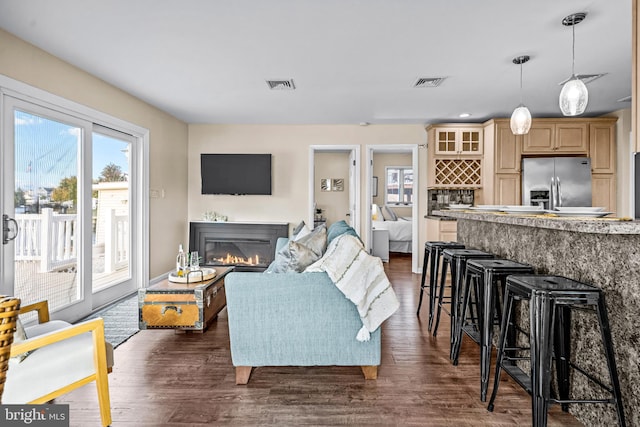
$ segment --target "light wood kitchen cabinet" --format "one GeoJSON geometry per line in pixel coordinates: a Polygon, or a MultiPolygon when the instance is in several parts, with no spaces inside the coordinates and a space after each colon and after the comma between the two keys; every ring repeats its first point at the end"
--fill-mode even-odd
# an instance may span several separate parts
{"type": "Polygon", "coordinates": [[[592,174],[615,174],[616,170],[615,122],[611,123],[603,123],[591,124],[589,129],[590,141],[590,151],[592,174]]]}
{"type": "Polygon", "coordinates": [[[462,188],[475,189],[481,187],[482,183],[483,141],[483,129],[481,125],[458,124],[438,124],[427,127],[428,138],[427,175],[427,188],[442,188],[447,189],[462,188]]]}
{"type": "Polygon", "coordinates": [[[521,156],[522,136],[517,136],[512,133],[509,122],[501,122],[496,124],[495,133],[495,173],[499,174],[508,173],[519,173],[521,168],[521,156]]]}
{"type": "Polygon", "coordinates": [[[457,237],[457,220],[443,220],[431,218],[427,218],[427,241],[456,241],[457,237]]]}
{"type": "Polygon", "coordinates": [[[495,190],[493,204],[500,205],[520,205],[522,200],[521,193],[521,175],[518,173],[514,174],[495,174],[495,190]]]}
{"type": "Polygon", "coordinates": [[[589,151],[589,124],[581,120],[580,122],[570,119],[557,119],[552,121],[544,119],[534,120],[529,133],[523,136],[522,154],[529,155],[561,154],[582,155],[587,155],[589,151]]]}
{"type": "Polygon", "coordinates": [[[458,125],[454,127],[447,126],[434,128],[433,139],[435,146],[435,155],[462,155],[467,156],[482,155],[483,151],[483,132],[482,127],[461,127],[458,125]]]}
{"type": "Polygon", "coordinates": [[[616,180],[614,174],[592,174],[592,206],[597,206],[606,207],[605,211],[615,213],[617,208],[616,203],[616,180]]]}

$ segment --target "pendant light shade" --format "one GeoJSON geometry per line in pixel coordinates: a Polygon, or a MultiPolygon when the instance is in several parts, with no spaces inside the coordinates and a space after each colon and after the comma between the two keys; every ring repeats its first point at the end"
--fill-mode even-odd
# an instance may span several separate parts
{"type": "Polygon", "coordinates": [[[576,13],[565,17],[562,21],[563,25],[572,27],[572,76],[563,86],[559,98],[559,106],[564,116],[575,116],[583,114],[586,108],[588,101],[588,91],[585,84],[575,76],[575,25],[583,21],[586,16],[586,13],[576,13]]]}
{"type": "Polygon", "coordinates": [[[513,59],[513,63],[520,65],[520,94],[521,100],[520,104],[513,112],[511,116],[510,123],[511,130],[514,135],[520,135],[527,134],[531,126],[531,114],[529,110],[522,102],[522,65],[528,61],[529,61],[530,57],[525,55],[526,56],[520,56],[513,59]]]}
{"type": "Polygon", "coordinates": [[[528,133],[530,129],[532,120],[531,115],[529,109],[525,106],[521,105],[514,110],[511,116],[510,125],[512,131],[514,135],[523,135],[528,133]]]}

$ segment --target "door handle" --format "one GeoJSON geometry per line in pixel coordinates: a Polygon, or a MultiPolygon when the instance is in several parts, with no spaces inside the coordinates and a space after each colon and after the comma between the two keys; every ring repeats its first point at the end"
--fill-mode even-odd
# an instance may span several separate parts
{"type": "Polygon", "coordinates": [[[558,199],[558,203],[557,205],[558,207],[562,207],[562,198],[561,185],[559,177],[557,177],[556,179],[557,191],[556,189],[558,199]]]}
{"type": "Polygon", "coordinates": [[[9,241],[13,240],[17,237],[18,233],[18,225],[14,218],[10,218],[7,214],[3,214],[2,222],[3,234],[3,244],[8,244],[9,241]],[[13,224],[14,228],[12,237],[9,233],[12,231],[10,225],[13,224]]]}

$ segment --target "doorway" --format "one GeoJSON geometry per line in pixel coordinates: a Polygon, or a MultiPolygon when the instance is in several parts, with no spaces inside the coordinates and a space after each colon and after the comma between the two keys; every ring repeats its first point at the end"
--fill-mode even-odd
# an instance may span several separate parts
{"type": "Polygon", "coordinates": [[[53,317],[73,322],[88,315],[94,310],[134,292],[148,274],[147,269],[142,267],[145,250],[143,220],[146,209],[142,199],[144,145],[146,140],[135,126],[108,120],[100,114],[80,105],[76,111],[60,106],[58,97],[24,86],[29,97],[20,93],[2,94],[2,121],[7,125],[2,129],[0,149],[2,153],[0,182],[2,190],[0,204],[3,215],[3,244],[0,248],[0,293],[17,296],[26,304],[47,299],[53,317]]]}
{"type": "Polygon", "coordinates": [[[360,146],[315,145],[310,147],[309,170],[309,224],[319,225],[324,222],[327,226],[332,223],[343,220],[353,227],[360,236],[360,210],[358,201],[360,200],[360,146]]]}
{"type": "Polygon", "coordinates": [[[368,249],[372,250],[374,218],[379,226],[384,227],[384,222],[380,223],[383,218],[378,218],[378,211],[383,215],[390,210],[392,215],[398,216],[398,221],[410,221],[410,228],[394,220],[393,229],[388,230],[392,239],[399,239],[390,242],[390,249],[405,252],[411,250],[412,266],[412,272],[419,273],[418,267],[419,257],[418,244],[419,234],[418,230],[419,198],[418,147],[414,145],[404,144],[390,144],[388,145],[368,145],[366,157],[366,180],[367,184],[365,197],[367,201],[367,206],[372,215],[366,215],[365,228],[367,235],[368,249]],[[381,210],[373,212],[375,207],[381,210]],[[410,242],[408,235],[410,231],[410,242]]]}

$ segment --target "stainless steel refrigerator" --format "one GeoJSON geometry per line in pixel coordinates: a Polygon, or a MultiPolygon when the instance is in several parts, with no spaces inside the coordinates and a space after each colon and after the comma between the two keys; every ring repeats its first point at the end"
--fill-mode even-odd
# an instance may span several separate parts
{"type": "Polygon", "coordinates": [[[591,206],[592,202],[591,181],[591,168],[590,159],[586,157],[556,157],[552,158],[526,158],[522,160],[522,205],[542,206],[546,209],[552,210],[556,207],[583,206],[591,206]]]}

